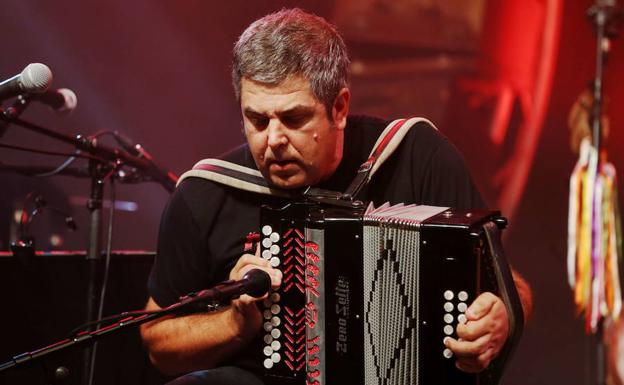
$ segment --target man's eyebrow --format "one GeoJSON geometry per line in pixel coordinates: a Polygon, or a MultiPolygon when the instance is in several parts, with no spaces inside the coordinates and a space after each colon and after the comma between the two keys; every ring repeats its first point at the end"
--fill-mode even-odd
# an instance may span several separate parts
{"type": "Polygon", "coordinates": [[[247,115],[262,116],[265,115],[261,113],[256,111],[249,107],[246,107],[244,110],[244,114],[247,115]]]}
{"type": "MultiPolygon", "coordinates": [[[[314,113],[314,107],[302,105],[296,105],[292,107],[285,110],[275,112],[277,116],[285,116],[292,115],[314,113]]],[[[250,107],[244,107],[243,113],[248,116],[265,116],[265,114],[257,111],[250,107]]]]}
{"type": "Polygon", "coordinates": [[[282,111],[278,111],[276,114],[279,116],[284,116],[302,114],[314,113],[314,108],[310,106],[301,105],[297,105],[282,111]]]}

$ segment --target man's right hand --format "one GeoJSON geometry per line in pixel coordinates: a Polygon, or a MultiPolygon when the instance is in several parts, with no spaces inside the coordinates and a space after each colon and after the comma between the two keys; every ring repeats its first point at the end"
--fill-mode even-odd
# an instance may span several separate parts
{"type": "MultiPolygon", "coordinates": [[[[272,289],[276,289],[281,285],[282,275],[281,271],[270,266],[269,261],[260,257],[260,247],[257,247],[255,255],[249,254],[244,254],[240,257],[235,265],[230,272],[229,279],[234,280],[241,280],[250,270],[257,269],[262,270],[269,274],[271,281],[271,285],[272,289]]],[[[256,298],[247,295],[243,295],[237,300],[244,304],[250,304],[257,301],[265,299],[267,296],[256,298]]]]}

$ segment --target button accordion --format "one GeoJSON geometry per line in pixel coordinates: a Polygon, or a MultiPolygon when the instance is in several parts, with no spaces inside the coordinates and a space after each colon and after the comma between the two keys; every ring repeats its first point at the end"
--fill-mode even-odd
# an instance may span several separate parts
{"type": "Polygon", "coordinates": [[[280,289],[271,292],[263,304],[263,347],[261,357],[268,384],[332,385],[343,383],[372,385],[495,384],[499,382],[504,364],[521,332],[523,317],[518,295],[500,245],[500,229],[506,222],[497,212],[482,210],[463,211],[433,206],[402,205],[361,208],[326,206],[316,203],[293,203],[281,208],[263,207],[261,211],[261,255],[284,274],[280,289]],[[465,322],[464,312],[469,304],[484,290],[502,297],[507,307],[510,323],[509,338],[504,348],[487,370],[479,374],[465,373],[456,368],[454,354],[443,345],[445,336],[454,336],[457,322],[465,322]]]}

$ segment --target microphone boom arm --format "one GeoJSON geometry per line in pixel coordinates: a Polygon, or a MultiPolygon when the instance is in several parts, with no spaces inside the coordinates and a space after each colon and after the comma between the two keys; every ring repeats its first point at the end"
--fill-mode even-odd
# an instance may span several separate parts
{"type": "Polygon", "coordinates": [[[84,331],[71,338],[67,338],[42,348],[14,356],[10,361],[0,364],[0,372],[25,365],[37,360],[44,358],[51,354],[79,347],[92,345],[100,339],[165,316],[174,314],[179,315],[189,312],[204,311],[217,311],[221,305],[244,294],[260,297],[270,290],[270,279],[267,273],[257,268],[247,273],[241,280],[235,281],[231,280],[219,283],[215,287],[182,297],[180,301],[170,306],[154,312],[137,312],[117,322],[90,332],[84,331]]]}
{"type": "Polygon", "coordinates": [[[114,148],[97,143],[82,135],[75,136],[75,138],[37,125],[23,120],[0,109],[0,120],[9,123],[15,124],[27,129],[47,136],[69,144],[80,150],[88,153],[96,157],[105,159],[111,163],[117,165],[122,164],[133,167],[148,176],[153,180],[161,184],[167,191],[172,192],[175,188],[176,181],[174,177],[170,175],[164,175],[156,171],[148,160],[140,157],[134,156],[123,150],[114,148]]]}

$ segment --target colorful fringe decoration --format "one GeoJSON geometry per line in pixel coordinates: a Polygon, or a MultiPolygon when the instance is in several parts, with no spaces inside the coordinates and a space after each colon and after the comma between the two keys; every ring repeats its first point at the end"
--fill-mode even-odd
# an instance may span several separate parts
{"type": "Polygon", "coordinates": [[[618,319],[622,308],[622,298],[619,269],[622,256],[621,239],[621,223],[619,214],[616,173],[615,167],[606,160],[606,152],[600,154],[591,144],[588,136],[581,142],[579,159],[572,173],[570,180],[569,214],[568,221],[568,252],[567,257],[568,281],[574,292],[574,298],[579,314],[584,312],[586,331],[595,333],[600,321],[604,318],[618,319]]]}

